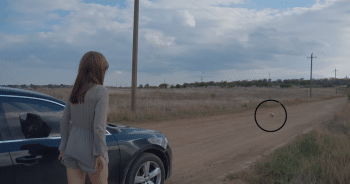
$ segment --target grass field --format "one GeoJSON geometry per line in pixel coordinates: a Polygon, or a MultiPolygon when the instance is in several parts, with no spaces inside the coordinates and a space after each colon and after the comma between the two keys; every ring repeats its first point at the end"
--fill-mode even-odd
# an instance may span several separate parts
{"type": "MultiPolygon", "coordinates": [[[[273,88],[246,87],[224,88],[207,88],[161,89],[138,89],[136,95],[136,114],[131,111],[131,89],[108,88],[110,94],[109,103],[110,112],[108,116],[108,122],[113,123],[121,123],[126,124],[129,122],[137,122],[160,121],[174,119],[213,115],[240,111],[257,107],[258,104],[265,100],[270,99],[278,100],[284,105],[289,105],[302,103],[312,101],[342,97],[347,94],[339,88],[336,96],[334,88],[312,88],[312,99],[308,98],[310,93],[309,88],[292,88],[288,89],[272,87],[273,88]]],[[[70,88],[38,88],[30,90],[39,92],[50,95],[63,101],[67,102],[72,89],[70,88]]]]}
{"type": "Polygon", "coordinates": [[[244,170],[237,173],[227,174],[227,179],[232,180],[233,184],[237,178],[246,183],[253,184],[273,183],[280,184],[288,183],[289,184],[305,183],[310,184],[341,184],[350,183],[350,110],[350,102],[343,111],[336,113],[332,119],[328,121],[321,122],[318,127],[306,134],[298,136],[293,142],[276,150],[272,153],[244,170]]]}
{"type": "MultiPolygon", "coordinates": [[[[338,95],[335,95],[335,88],[312,88],[312,99],[308,98],[310,93],[309,88],[292,88],[288,89],[276,88],[236,87],[234,88],[197,88],[175,89],[138,89],[137,94],[137,112],[132,114],[130,105],[131,101],[131,91],[127,89],[123,89],[109,88],[110,96],[109,102],[110,110],[108,117],[108,122],[125,124],[133,122],[162,121],[177,118],[194,117],[221,114],[240,111],[248,109],[256,108],[258,104],[265,100],[270,99],[278,100],[284,105],[291,105],[320,100],[329,99],[347,96],[347,92],[343,89],[338,89],[338,95]]],[[[250,167],[238,173],[228,174],[226,180],[232,180],[233,184],[237,178],[247,183],[289,183],[293,184],[300,183],[324,184],[341,183],[349,183],[350,179],[350,139],[350,104],[343,111],[337,113],[331,121],[321,123],[319,127],[307,134],[299,136],[291,143],[278,149],[250,167]]],[[[39,88],[31,90],[50,95],[67,102],[72,89],[55,89],[39,88]]]]}

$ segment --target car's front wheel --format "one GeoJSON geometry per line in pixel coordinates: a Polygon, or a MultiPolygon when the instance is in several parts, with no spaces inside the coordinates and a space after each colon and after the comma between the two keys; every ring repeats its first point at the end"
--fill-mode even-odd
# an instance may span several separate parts
{"type": "Polygon", "coordinates": [[[126,180],[125,184],[163,184],[164,182],[165,174],[165,170],[162,161],[156,155],[149,153],[143,153],[134,161],[129,170],[126,180]]]}

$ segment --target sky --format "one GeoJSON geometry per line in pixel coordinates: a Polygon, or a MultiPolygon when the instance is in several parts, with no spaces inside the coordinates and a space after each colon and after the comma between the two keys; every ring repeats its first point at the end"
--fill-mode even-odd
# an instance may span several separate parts
{"type": "MultiPolygon", "coordinates": [[[[344,0],[178,0],[140,0],[139,11],[137,86],[147,84],[157,86],[164,82],[171,85],[195,82],[253,80],[266,79],[270,77],[272,81],[279,79],[310,79],[311,56],[313,52],[312,67],[312,79],[321,79],[334,77],[343,78],[350,75],[349,49],[350,43],[350,3],[344,0]]],[[[134,1],[130,0],[13,0],[0,0],[0,85],[31,84],[39,85],[56,84],[74,85],[81,57],[88,51],[99,51],[105,56],[109,64],[104,83],[105,86],[131,86],[134,1]]]]}

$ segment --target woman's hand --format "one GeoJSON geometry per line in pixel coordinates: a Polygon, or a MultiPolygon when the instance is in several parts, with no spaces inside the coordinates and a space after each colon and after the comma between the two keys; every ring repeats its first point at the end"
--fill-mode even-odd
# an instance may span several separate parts
{"type": "Polygon", "coordinates": [[[95,165],[95,169],[98,170],[102,170],[104,167],[105,161],[103,156],[101,155],[99,155],[96,159],[95,165]]]}
{"type": "MultiPolygon", "coordinates": [[[[61,152],[58,158],[59,161],[60,159],[61,157],[62,159],[62,157],[64,153],[65,152],[61,152]]],[[[63,158],[61,161],[61,164],[62,162],[63,158]]]]}

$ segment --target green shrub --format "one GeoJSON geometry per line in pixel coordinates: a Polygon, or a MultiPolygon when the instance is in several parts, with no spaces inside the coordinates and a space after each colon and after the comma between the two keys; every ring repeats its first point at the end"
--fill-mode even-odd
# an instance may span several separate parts
{"type": "Polygon", "coordinates": [[[283,88],[289,88],[293,85],[291,84],[287,84],[284,83],[280,84],[280,87],[283,88]]]}
{"type": "Polygon", "coordinates": [[[235,83],[231,83],[231,85],[230,83],[228,87],[231,88],[235,87],[235,83]]]}

